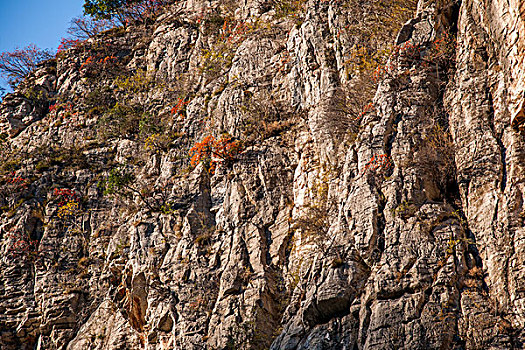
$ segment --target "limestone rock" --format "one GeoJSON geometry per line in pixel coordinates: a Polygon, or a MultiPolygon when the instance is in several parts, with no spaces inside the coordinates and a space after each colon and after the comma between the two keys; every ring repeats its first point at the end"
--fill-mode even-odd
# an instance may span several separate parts
{"type": "Polygon", "coordinates": [[[176,1],[150,22],[112,29],[66,51],[39,67],[0,106],[0,349],[267,349],[278,350],[349,349],[521,349],[525,342],[525,136],[523,132],[525,26],[522,1],[434,0],[406,1],[176,1]],[[382,12],[378,4],[388,3],[392,11],[382,12]]]}

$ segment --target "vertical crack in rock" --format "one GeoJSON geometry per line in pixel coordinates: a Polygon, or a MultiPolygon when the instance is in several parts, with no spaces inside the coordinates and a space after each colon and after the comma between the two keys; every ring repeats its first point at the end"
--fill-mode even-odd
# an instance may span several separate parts
{"type": "Polygon", "coordinates": [[[500,182],[500,188],[501,192],[505,192],[505,190],[507,183],[507,170],[506,153],[506,149],[502,141],[503,132],[499,133],[495,130],[494,120],[494,104],[492,95],[489,90],[488,95],[489,109],[488,114],[490,123],[490,127],[493,134],[493,136],[498,144],[500,156],[501,169],[500,182]]]}

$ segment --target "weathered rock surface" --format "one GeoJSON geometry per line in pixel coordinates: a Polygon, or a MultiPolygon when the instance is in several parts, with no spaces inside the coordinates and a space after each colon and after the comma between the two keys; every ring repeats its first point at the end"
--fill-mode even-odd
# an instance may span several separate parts
{"type": "Polygon", "coordinates": [[[2,168],[0,234],[0,349],[276,349],[522,349],[525,345],[525,121],[524,8],[523,1],[421,0],[411,12],[409,2],[392,2],[390,10],[402,15],[381,17],[368,2],[308,0],[303,9],[294,9],[291,1],[180,1],[167,8],[153,23],[113,29],[46,62],[0,104],[2,168]],[[245,144],[231,159],[218,151],[209,156],[217,163],[190,162],[191,147],[211,134],[218,140],[224,132],[245,144]],[[351,61],[385,49],[395,41],[389,60],[376,71],[377,86],[368,80],[366,58],[356,67],[351,61]],[[363,103],[371,86],[375,89],[372,104],[363,103]]]}

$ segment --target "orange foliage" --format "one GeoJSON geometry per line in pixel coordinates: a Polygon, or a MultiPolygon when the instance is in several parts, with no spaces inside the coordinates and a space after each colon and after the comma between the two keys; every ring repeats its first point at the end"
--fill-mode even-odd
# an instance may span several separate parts
{"type": "Polygon", "coordinates": [[[86,60],[87,61],[83,62],[80,68],[81,70],[85,67],[90,66],[92,63],[93,65],[93,56],[89,56],[86,60]]]}
{"type": "Polygon", "coordinates": [[[375,108],[373,103],[371,102],[368,104],[367,104],[359,114],[358,118],[357,118],[358,120],[369,112],[371,111],[375,108]]]}
{"type": "Polygon", "coordinates": [[[213,136],[209,135],[204,138],[202,142],[197,142],[190,150],[190,154],[192,154],[191,160],[191,164],[194,168],[199,162],[209,161],[211,158],[212,150],[212,146],[215,139],[213,136]]]}
{"type": "Polygon", "coordinates": [[[8,185],[12,187],[14,190],[18,190],[27,189],[30,183],[31,182],[27,179],[20,176],[17,176],[15,172],[12,172],[10,177],[6,181],[8,185]]]}
{"type": "Polygon", "coordinates": [[[188,104],[190,102],[188,101],[184,101],[184,100],[179,98],[177,104],[173,107],[171,109],[171,115],[175,115],[183,112],[184,108],[184,106],[188,104]]]}
{"type": "Polygon", "coordinates": [[[378,155],[374,155],[367,163],[364,168],[363,173],[367,171],[371,171],[375,172],[382,171],[380,170],[386,171],[392,168],[393,165],[390,156],[386,154],[380,154],[378,155]]]}
{"type": "Polygon", "coordinates": [[[223,26],[221,30],[220,38],[223,42],[225,40],[229,42],[233,42],[242,41],[243,37],[247,34],[247,32],[251,27],[242,21],[232,21],[224,20],[223,26]]]}
{"type": "Polygon", "coordinates": [[[199,163],[203,163],[208,170],[210,174],[214,174],[216,168],[218,163],[224,163],[222,162],[230,163],[235,160],[237,154],[241,153],[242,147],[242,143],[238,140],[234,140],[230,135],[223,135],[220,139],[216,140],[213,136],[209,135],[204,138],[202,142],[198,142],[190,149],[191,161],[191,166],[195,167],[199,163]]]}
{"type": "Polygon", "coordinates": [[[97,65],[100,66],[104,67],[110,64],[115,64],[118,62],[118,58],[112,55],[113,56],[104,56],[106,57],[98,56],[90,56],[81,64],[80,69],[81,70],[86,69],[97,66],[97,65]]]}

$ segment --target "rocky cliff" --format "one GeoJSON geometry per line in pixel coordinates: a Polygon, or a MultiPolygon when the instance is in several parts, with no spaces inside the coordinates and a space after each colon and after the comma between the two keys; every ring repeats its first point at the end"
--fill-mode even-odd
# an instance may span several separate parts
{"type": "Polygon", "coordinates": [[[525,60],[525,2],[518,0],[322,1],[251,0],[217,1],[176,1],[149,23],[113,29],[65,51],[40,66],[0,106],[1,157],[0,276],[0,349],[304,349],[522,349],[525,345],[525,60]]]}

